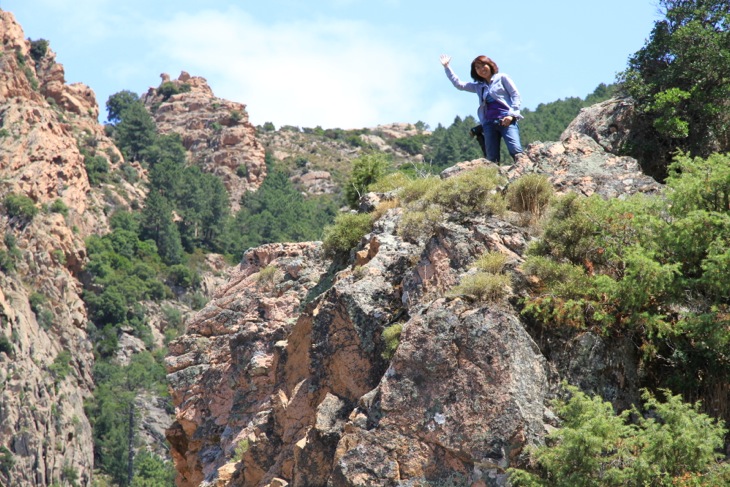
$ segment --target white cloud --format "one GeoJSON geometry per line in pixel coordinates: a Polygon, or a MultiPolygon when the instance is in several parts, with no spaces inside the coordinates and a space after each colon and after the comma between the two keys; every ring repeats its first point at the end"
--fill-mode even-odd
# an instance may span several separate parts
{"type": "Polygon", "coordinates": [[[389,114],[407,113],[418,98],[418,69],[406,46],[388,39],[385,32],[364,22],[322,18],[312,21],[263,24],[237,8],[225,12],[207,11],[194,15],[182,14],[154,26],[148,26],[147,31],[159,37],[156,43],[158,50],[181,63],[181,69],[207,78],[217,96],[246,103],[253,123],[272,121],[276,124],[351,128],[375,125],[387,118],[389,114]]]}

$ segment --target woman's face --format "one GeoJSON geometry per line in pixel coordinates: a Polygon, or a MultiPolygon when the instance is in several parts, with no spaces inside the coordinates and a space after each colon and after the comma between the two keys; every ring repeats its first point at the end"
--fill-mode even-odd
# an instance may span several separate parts
{"type": "Polygon", "coordinates": [[[483,78],[488,80],[491,78],[492,74],[491,69],[488,64],[477,62],[475,65],[475,70],[478,75],[483,78]]]}

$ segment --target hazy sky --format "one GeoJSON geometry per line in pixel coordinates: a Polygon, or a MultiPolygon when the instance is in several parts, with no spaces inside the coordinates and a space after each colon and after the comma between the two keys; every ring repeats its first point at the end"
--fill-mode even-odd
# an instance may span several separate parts
{"type": "Polygon", "coordinates": [[[628,58],[642,47],[659,15],[656,0],[614,0],[610,3],[585,0],[512,0],[463,2],[405,0],[0,0],[0,8],[13,13],[30,39],[46,38],[65,69],[67,83],[82,82],[94,89],[103,115],[107,97],[126,88],[139,94],[160,83],[159,73],[169,73],[174,80],[182,70],[206,78],[216,96],[245,104],[254,125],[270,121],[277,126],[360,128],[395,122],[425,122],[433,128],[439,123],[449,126],[456,116],[475,115],[476,95],[455,90],[445,76],[438,59],[441,53],[452,55],[455,72],[467,80],[471,60],[478,54],[490,55],[516,82],[526,108],[572,96],[586,97],[602,82],[611,83],[626,66],[628,58]]]}

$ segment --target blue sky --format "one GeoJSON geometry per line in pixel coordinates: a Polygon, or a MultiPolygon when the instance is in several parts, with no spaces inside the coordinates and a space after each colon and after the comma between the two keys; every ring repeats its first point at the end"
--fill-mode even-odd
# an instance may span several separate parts
{"type": "Polygon", "coordinates": [[[456,116],[475,115],[476,95],[455,90],[444,75],[438,58],[441,53],[451,54],[454,71],[467,80],[471,60],[480,53],[490,56],[516,81],[526,108],[572,96],[586,97],[602,82],[611,83],[626,66],[628,58],[644,45],[659,14],[656,0],[615,0],[609,3],[586,0],[530,0],[457,2],[409,0],[0,0],[0,8],[13,13],[30,39],[48,39],[59,63],[64,65],[67,83],[84,82],[94,90],[104,116],[107,97],[126,88],[139,94],[159,85],[161,72],[176,78],[182,70],[206,78],[216,96],[246,104],[250,119],[255,125],[270,121],[277,125],[351,129],[390,123],[424,121],[433,128],[439,123],[449,126],[456,116]]]}

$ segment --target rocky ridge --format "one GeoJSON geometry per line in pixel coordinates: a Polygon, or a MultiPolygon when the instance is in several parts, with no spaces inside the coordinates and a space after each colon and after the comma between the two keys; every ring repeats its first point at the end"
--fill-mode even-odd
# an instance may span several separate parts
{"type": "Polygon", "coordinates": [[[368,148],[390,155],[395,166],[424,162],[423,154],[411,154],[399,148],[395,142],[399,139],[421,135],[428,135],[430,131],[417,128],[414,124],[404,123],[393,123],[360,130],[327,130],[286,126],[276,130],[259,129],[258,134],[259,138],[273,158],[281,162],[291,175],[292,182],[305,193],[309,195],[333,194],[339,192],[349,176],[353,161],[364,154],[368,148]]]}
{"type": "Polygon", "coordinates": [[[5,464],[0,475],[0,484],[11,478],[10,486],[48,485],[75,477],[80,485],[89,485],[93,466],[93,450],[91,428],[83,409],[84,400],[90,396],[93,385],[91,370],[93,363],[92,347],[86,333],[87,317],[78,277],[85,258],[84,237],[107,229],[106,217],[99,211],[105,198],[115,199],[119,205],[125,205],[131,195],[140,194],[136,188],[120,183],[122,190],[110,188],[106,197],[90,187],[80,147],[93,141],[94,150],[111,159],[121,157],[96,120],[98,111],[93,92],[83,84],[65,84],[63,67],[55,62],[55,54],[49,50],[36,60],[31,55],[31,43],[10,13],[0,11],[0,170],[3,176],[0,192],[2,199],[11,193],[28,198],[38,208],[45,208],[30,222],[4,212],[0,218],[0,232],[5,236],[2,248],[4,260],[0,281],[0,337],[6,345],[0,353],[0,445],[12,460],[12,469],[5,464]],[[50,212],[46,209],[54,202],[66,212],[50,212]]]}
{"type": "MultiPolygon", "coordinates": [[[[567,344],[532,335],[513,304],[524,288],[519,266],[532,232],[518,217],[475,216],[439,222],[431,236],[418,244],[404,240],[396,232],[404,210],[396,207],[386,211],[345,262],[333,262],[323,256],[319,243],[269,245],[248,251],[236,275],[190,323],[186,334],[171,345],[167,363],[176,409],[176,421],[167,432],[178,472],[177,486],[424,486],[445,483],[478,486],[506,485],[506,468],[521,464],[525,446],[539,442],[556,421],[547,405],[562,378],[624,405],[637,400],[637,373],[631,344],[607,341],[586,331],[567,344]],[[469,265],[487,250],[506,253],[513,282],[506,299],[496,304],[475,304],[447,292],[469,272],[469,265]],[[392,358],[387,353],[386,330],[401,326],[400,343],[392,358]]],[[[527,164],[500,170],[510,181],[529,171],[546,174],[559,192],[571,191],[613,197],[658,191],[659,185],[641,172],[634,159],[613,155],[587,134],[570,128],[558,142],[530,145],[527,164]]],[[[477,159],[450,168],[442,177],[490,164],[477,159]]],[[[368,195],[369,210],[384,196],[368,195]]]]}
{"type": "Polygon", "coordinates": [[[245,105],[215,97],[205,78],[182,72],[177,79],[171,80],[168,74],[162,73],[160,87],[174,87],[175,94],[167,95],[158,88],[151,88],[141,98],[152,114],[159,132],[165,134],[175,133],[180,135],[184,146],[189,151],[191,162],[199,164],[204,171],[214,174],[221,178],[229,192],[232,211],[239,210],[241,197],[246,191],[258,189],[266,175],[266,167],[264,159],[264,148],[258,141],[255,128],[249,123],[245,105]]]}

